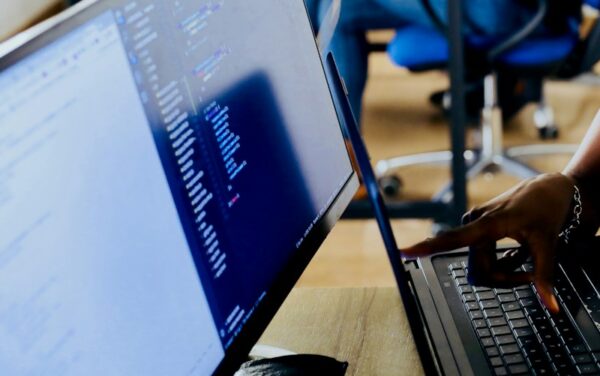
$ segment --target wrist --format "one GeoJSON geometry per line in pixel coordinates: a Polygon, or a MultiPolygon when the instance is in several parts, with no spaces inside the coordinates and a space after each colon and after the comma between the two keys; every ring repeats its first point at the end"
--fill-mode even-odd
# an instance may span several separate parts
{"type": "Polygon", "coordinates": [[[582,209],[581,218],[581,225],[578,232],[584,234],[589,234],[594,235],[598,229],[599,220],[598,213],[600,213],[600,201],[597,196],[598,189],[600,185],[597,179],[587,176],[579,174],[574,171],[564,171],[562,174],[576,187],[578,187],[580,196],[582,209]]]}

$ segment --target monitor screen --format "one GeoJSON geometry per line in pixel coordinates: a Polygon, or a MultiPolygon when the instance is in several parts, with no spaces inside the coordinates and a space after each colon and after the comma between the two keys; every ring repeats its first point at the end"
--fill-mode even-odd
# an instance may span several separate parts
{"type": "Polygon", "coordinates": [[[249,330],[259,334],[270,318],[255,319],[267,304],[278,306],[285,295],[273,293],[300,252],[308,253],[307,263],[321,240],[306,245],[345,189],[355,180],[302,0],[273,1],[187,0],[109,0],[84,5],[46,32],[0,59],[0,373],[9,375],[36,374],[69,375],[203,375],[213,373],[249,330]]]}

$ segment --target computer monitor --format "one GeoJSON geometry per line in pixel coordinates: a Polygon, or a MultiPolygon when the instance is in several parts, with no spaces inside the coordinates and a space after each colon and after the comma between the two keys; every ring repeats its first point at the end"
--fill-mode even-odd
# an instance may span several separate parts
{"type": "Polygon", "coordinates": [[[200,375],[231,372],[244,359],[355,192],[359,183],[350,163],[303,1],[155,0],[110,0],[83,2],[31,33],[1,46],[0,59],[0,374],[105,375],[200,375]]]}

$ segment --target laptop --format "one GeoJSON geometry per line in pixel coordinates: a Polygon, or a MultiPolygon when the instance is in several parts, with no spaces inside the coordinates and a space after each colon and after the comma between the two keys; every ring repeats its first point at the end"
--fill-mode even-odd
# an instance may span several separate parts
{"type": "Polygon", "coordinates": [[[85,0],[55,18],[0,46],[0,375],[231,375],[237,370],[358,188],[358,180],[349,158],[303,1],[159,0],[85,0]]]}
{"type": "MultiPolygon", "coordinates": [[[[560,313],[552,314],[542,304],[533,284],[508,289],[472,286],[467,282],[468,262],[468,248],[411,261],[402,261],[391,226],[389,217],[373,171],[367,151],[359,133],[347,96],[345,85],[337,71],[334,58],[330,53],[326,59],[326,67],[336,105],[343,121],[346,135],[351,141],[378,225],[384,242],[426,374],[461,375],[600,375],[600,258],[598,251],[600,240],[596,239],[585,244],[576,244],[560,252],[570,256],[560,258],[556,274],[554,291],[560,304],[560,313]]],[[[534,265],[527,261],[519,270],[531,271],[534,265]]],[[[499,249],[499,255],[512,248],[499,249]]]]}

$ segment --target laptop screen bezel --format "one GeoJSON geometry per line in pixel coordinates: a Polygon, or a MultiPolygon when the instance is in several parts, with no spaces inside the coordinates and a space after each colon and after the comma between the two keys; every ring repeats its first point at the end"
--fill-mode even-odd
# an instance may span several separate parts
{"type": "MultiPolygon", "coordinates": [[[[347,180],[323,215],[316,223],[299,248],[295,251],[286,265],[278,274],[266,297],[256,308],[254,313],[226,352],[214,374],[232,374],[246,360],[248,353],[267,327],[269,323],[292,289],[325,239],[352,199],[360,184],[357,173],[353,168],[347,180]]],[[[59,14],[23,32],[0,44],[0,73],[83,24],[104,12],[111,10],[118,0],[84,0],[59,14]]],[[[329,91],[330,105],[335,109],[331,89],[326,79],[323,63],[319,57],[319,53],[316,41],[313,37],[315,58],[319,58],[324,79],[327,83],[329,91]]],[[[343,134],[340,121],[340,115],[336,112],[340,134],[343,134]]],[[[308,22],[308,12],[304,6],[305,16],[308,22]]]]}

